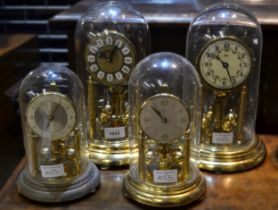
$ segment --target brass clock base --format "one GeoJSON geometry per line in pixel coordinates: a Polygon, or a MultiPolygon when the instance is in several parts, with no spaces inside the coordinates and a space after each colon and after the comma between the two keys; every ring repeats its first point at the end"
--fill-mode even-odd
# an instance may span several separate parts
{"type": "MultiPolygon", "coordinates": [[[[266,155],[266,151],[264,143],[256,136],[252,144],[247,147],[229,148],[225,149],[221,148],[221,150],[215,147],[202,144],[199,149],[199,165],[200,169],[217,172],[234,172],[246,170],[250,169],[258,165],[264,161],[266,155]]],[[[193,156],[198,157],[198,153],[194,147],[193,156]]]]}
{"type": "Polygon", "coordinates": [[[124,191],[124,195],[129,198],[139,203],[150,206],[159,207],[173,207],[185,205],[190,203],[194,201],[200,200],[204,198],[206,186],[204,177],[200,173],[200,172],[193,167],[193,173],[194,173],[193,177],[195,178],[191,183],[187,184],[160,185],[142,183],[138,182],[131,177],[129,173],[125,176],[123,185],[124,191]]]}
{"type": "Polygon", "coordinates": [[[125,166],[129,164],[130,151],[129,150],[129,142],[128,140],[116,141],[101,141],[95,140],[94,143],[89,144],[89,157],[94,163],[98,165],[103,169],[118,166],[125,166]]]}
{"type": "Polygon", "coordinates": [[[73,200],[81,197],[87,194],[95,192],[100,183],[100,174],[96,166],[88,161],[88,165],[86,171],[80,176],[76,178],[70,183],[61,181],[59,185],[57,182],[52,184],[40,182],[30,176],[26,169],[21,172],[19,179],[17,183],[18,192],[28,198],[37,201],[49,203],[55,203],[73,200]]]}

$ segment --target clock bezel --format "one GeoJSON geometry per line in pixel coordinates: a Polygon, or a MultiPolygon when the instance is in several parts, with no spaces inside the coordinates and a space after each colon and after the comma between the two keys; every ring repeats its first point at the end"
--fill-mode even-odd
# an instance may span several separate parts
{"type": "Polygon", "coordinates": [[[252,52],[246,43],[243,42],[243,40],[234,36],[225,36],[227,37],[216,38],[212,40],[211,40],[203,46],[198,54],[195,62],[197,67],[198,74],[199,74],[202,82],[208,87],[214,90],[221,91],[230,91],[234,89],[237,89],[243,86],[247,82],[249,78],[252,73],[253,64],[252,61],[252,52]],[[248,74],[246,78],[239,84],[233,87],[227,88],[219,88],[212,85],[207,82],[204,78],[201,72],[201,67],[200,69],[201,62],[200,64],[203,55],[206,49],[211,45],[215,43],[224,40],[228,40],[233,41],[238,43],[243,47],[244,47],[247,52],[248,52],[250,59],[250,69],[248,74]]]}
{"type": "MultiPolygon", "coordinates": [[[[33,125],[32,127],[32,124],[37,125],[37,123],[34,117],[31,123],[29,116],[33,113],[34,115],[36,111],[40,106],[41,105],[36,106],[36,109],[32,111],[32,106],[34,103],[36,101],[41,98],[51,95],[58,97],[62,98],[60,99],[66,101],[69,106],[70,104],[70,108],[72,112],[75,115],[69,120],[73,121],[71,128],[66,130],[68,132],[63,133],[63,134],[51,136],[51,140],[57,140],[62,139],[69,135],[74,129],[76,125],[77,119],[77,115],[76,110],[71,100],[65,95],[61,93],[53,91],[47,91],[37,95],[31,99],[27,106],[25,114],[26,118],[27,124],[33,132],[37,135],[41,137],[47,138],[49,136],[44,134],[45,133],[43,129],[39,128],[39,126],[36,126],[40,129],[35,129],[33,125]]],[[[65,112],[67,116],[67,122],[63,128],[60,132],[63,132],[61,131],[65,129],[68,124],[68,111],[65,110],[67,110],[64,106],[60,104],[65,111],[65,112]]]]}
{"type": "MultiPolygon", "coordinates": [[[[137,62],[137,56],[136,49],[132,42],[123,34],[117,31],[111,30],[105,30],[102,32],[98,33],[97,32],[95,36],[91,36],[88,45],[85,50],[85,61],[86,69],[95,81],[96,81],[106,86],[112,86],[119,85],[125,82],[127,82],[130,75],[137,62]],[[124,65],[124,60],[122,66],[118,71],[113,73],[114,74],[118,73],[116,72],[121,72],[123,77],[121,80],[106,81],[108,80],[106,79],[101,79],[97,77],[97,73],[101,71],[105,73],[105,75],[103,78],[107,77],[108,72],[101,69],[97,62],[98,61],[95,61],[95,65],[97,65],[99,69],[95,72],[93,72],[88,68],[94,63],[88,61],[88,57],[91,53],[92,54],[88,48],[89,45],[95,42],[96,42],[96,40],[100,38],[103,39],[102,36],[108,37],[110,33],[112,36],[116,36],[120,37],[123,42],[123,46],[126,46],[126,42],[130,51],[129,55],[133,58],[133,62],[129,65],[130,69],[128,73],[125,73],[121,71],[121,70],[124,65]]],[[[95,55],[97,55],[100,48],[99,47],[95,55]]],[[[110,45],[105,45],[101,47],[106,47],[110,45]]],[[[111,45],[112,46],[116,45],[115,44],[115,42],[114,45],[111,45]]]]}
{"type": "Polygon", "coordinates": [[[154,95],[145,100],[141,105],[138,114],[138,120],[141,131],[150,139],[151,139],[163,144],[167,144],[178,140],[187,133],[190,127],[191,122],[190,124],[191,118],[190,113],[188,108],[182,99],[173,94],[167,93],[158,93],[154,95]],[[186,128],[183,133],[176,138],[175,139],[167,140],[167,142],[162,142],[162,141],[149,136],[144,130],[142,126],[141,120],[140,119],[141,113],[145,106],[150,103],[153,99],[161,97],[166,97],[170,97],[174,99],[179,102],[179,103],[183,105],[183,106],[186,111],[188,118],[188,120],[186,128]]]}

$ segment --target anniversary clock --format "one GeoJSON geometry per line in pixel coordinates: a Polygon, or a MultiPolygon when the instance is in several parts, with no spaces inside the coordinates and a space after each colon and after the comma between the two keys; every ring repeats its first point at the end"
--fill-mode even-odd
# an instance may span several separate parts
{"type": "Polygon", "coordinates": [[[89,127],[90,138],[89,149],[90,159],[103,168],[114,166],[125,165],[129,164],[129,148],[127,136],[128,117],[127,84],[130,75],[136,63],[149,53],[149,36],[148,25],[141,14],[129,6],[119,2],[113,1],[98,4],[88,11],[89,12],[79,20],[76,30],[76,42],[77,70],[86,88],[90,129],[89,127]]]}
{"type": "Polygon", "coordinates": [[[190,27],[187,39],[187,56],[190,61],[194,63],[199,74],[203,85],[202,90],[202,109],[201,138],[200,145],[195,145],[193,152],[196,156],[200,156],[200,167],[207,170],[227,172],[245,170],[254,167],[263,161],[265,156],[265,147],[255,133],[255,124],[258,98],[260,74],[261,51],[262,47],[262,35],[260,26],[254,16],[238,5],[226,3],[222,3],[209,8],[195,18],[190,27]],[[199,148],[199,154],[197,154],[197,148],[199,148]]]}
{"type": "Polygon", "coordinates": [[[130,159],[130,168],[124,179],[124,195],[140,203],[151,206],[162,207],[171,207],[184,205],[199,199],[203,198],[205,191],[205,181],[195,165],[190,159],[190,148],[191,142],[196,140],[199,132],[198,121],[200,81],[193,66],[185,59],[178,55],[171,53],[158,53],[147,57],[140,62],[132,73],[129,82],[129,126],[130,130],[129,139],[131,152],[130,159]]]}
{"type": "Polygon", "coordinates": [[[19,95],[20,99],[20,106],[25,149],[27,158],[27,165],[24,171],[22,172],[18,181],[18,189],[21,194],[31,199],[43,202],[61,202],[76,199],[94,191],[99,184],[100,180],[98,168],[83,155],[85,150],[84,145],[86,145],[87,137],[84,111],[84,95],[82,83],[75,74],[70,70],[63,67],[52,65],[44,65],[28,74],[22,82],[19,95]]]}

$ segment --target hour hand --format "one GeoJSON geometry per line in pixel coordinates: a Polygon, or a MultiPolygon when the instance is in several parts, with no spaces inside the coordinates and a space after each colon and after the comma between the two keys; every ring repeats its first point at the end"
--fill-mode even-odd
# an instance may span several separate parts
{"type": "Polygon", "coordinates": [[[229,79],[230,80],[232,85],[233,85],[233,81],[230,74],[229,67],[229,63],[226,62],[221,60],[221,59],[218,54],[217,56],[216,54],[215,58],[221,62],[223,67],[226,71],[228,75],[229,79]]]}
{"type": "Polygon", "coordinates": [[[110,57],[106,59],[110,62],[113,60],[113,57],[116,51],[117,47],[116,45],[115,45],[111,52],[109,56],[110,57]]]}
{"type": "Polygon", "coordinates": [[[163,123],[166,123],[167,121],[167,119],[166,118],[162,116],[161,112],[156,109],[155,107],[151,106],[151,107],[160,118],[163,123]]]}
{"type": "Polygon", "coordinates": [[[60,102],[57,104],[56,105],[53,109],[53,110],[48,113],[48,118],[47,129],[50,125],[50,124],[55,117],[55,114],[58,109],[60,105],[60,102]]]}
{"type": "Polygon", "coordinates": [[[109,52],[105,51],[101,51],[99,54],[99,58],[109,60],[110,59],[109,56],[109,52]]]}

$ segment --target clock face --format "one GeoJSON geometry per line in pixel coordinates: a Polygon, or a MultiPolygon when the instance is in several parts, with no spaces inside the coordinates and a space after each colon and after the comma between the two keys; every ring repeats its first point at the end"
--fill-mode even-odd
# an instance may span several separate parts
{"type": "Polygon", "coordinates": [[[238,86],[244,82],[247,78],[250,73],[251,67],[251,59],[250,54],[244,45],[235,39],[230,39],[224,38],[213,41],[206,46],[199,57],[198,67],[202,78],[208,85],[214,88],[222,90],[227,90],[238,86]]]}
{"type": "Polygon", "coordinates": [[[177,97],[171,94],[163,93],[153,96],[145,101],[142,105],[139,114],[139,120],[142,131],[150,138],[157,141],[161,143],[168,143],[172,141],[177,140],[184,135],[188,128],[189,124],[190,117],[187,109],[183,102],[177,97]]]}
{"type": "Polygon", "coordinates": [[[117,32],[105,31],[91,38],[90,42],[86,50],[86,58],[87,68],[90,73],[96,80],[105,85],[113,85],[118,84],[124,81],[127,81],[136,61],[136,56],[135,49],[131,42],[123,35],[117,32]]]}
{"type": "Polygon", "coordinates": [[[48,138],[53,140],[60,139],[68,135],[73,129],[75,125],[76,121],[76,113],[74,108],[70,100],[66,96],[56,92],[48,92],[39,95],[35,97],[30,101],[26,111],[26,116],[28,124],[33,131],[38,135],[42,137],[48,138]]]}

